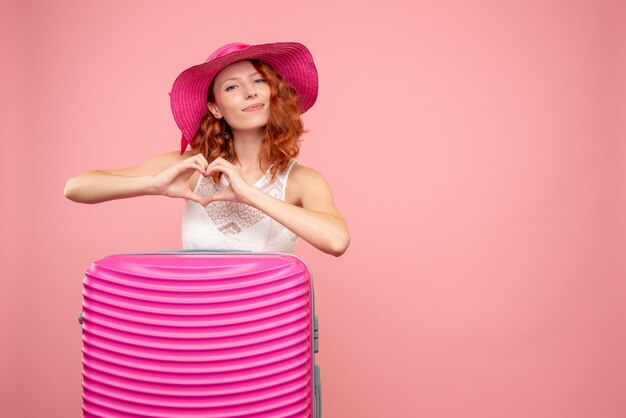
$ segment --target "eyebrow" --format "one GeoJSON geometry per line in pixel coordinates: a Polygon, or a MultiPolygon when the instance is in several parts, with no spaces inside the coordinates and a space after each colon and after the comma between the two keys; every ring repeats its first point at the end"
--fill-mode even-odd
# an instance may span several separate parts
{"type": "MultiPolygon", "coordinates": [[[[228,81],[233,80],[238,80],[242,78],[240,77],[232,77],[223,81],[220,85],[221,85],[228,81]]],[[[259,71],[252,73],[248,75],[248,78],[258,75],[260,75],[259,71]]]]}

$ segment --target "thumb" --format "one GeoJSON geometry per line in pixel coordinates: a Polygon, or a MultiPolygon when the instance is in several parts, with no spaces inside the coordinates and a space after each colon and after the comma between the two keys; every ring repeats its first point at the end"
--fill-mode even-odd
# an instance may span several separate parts
{"type": "Polygon", "coordinates": [[[210,203],[216,201],[228,200],[228,196],[227,196],[225,191],[223,192],[217,193],[207,197],[206,199],[207,203],[210,203]]]}
{"type": "Polygon", "coordinates": [[[208,203],[207,198],[192,192],[188,192],[190,193],[186,193],[183,197],[188,200],[194,201],[204,206],[208,203]]]}

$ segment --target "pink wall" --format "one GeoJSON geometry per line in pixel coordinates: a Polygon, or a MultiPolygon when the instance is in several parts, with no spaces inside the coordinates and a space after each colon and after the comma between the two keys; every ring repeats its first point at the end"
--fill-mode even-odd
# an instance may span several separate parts
{"type": "Polygon", "coordinates": [[[320,326],[325,417],[516,418],[616,418],[626,416],[626,261],[626,179],[626,77],[626,11],[623,2],[569,0],[365,2],[268,0],[264,2],[36,0],[3,0],[0,16],[2,55],[0,132],[1,136],[2,235],[0,301],[1,417],[68,418],[81,416],[81,341],[76,316],[81,307],[82,273],[92,261],[112,252],[179,249],[182,201],[150,197],[91,206],[73,204],[61,196],[66,178],[86,169],[122,167],[177,147],[179,135],[170,114],[167,94],[176,75],[226,42],[300,41],[310,47],[318,64],[321,86],[318,103],[304,119],[309,129],[300,160],[325,173],[354,236],[349,252],[337,260],[300,243],[297,251],[314,269],[320,326]]]}

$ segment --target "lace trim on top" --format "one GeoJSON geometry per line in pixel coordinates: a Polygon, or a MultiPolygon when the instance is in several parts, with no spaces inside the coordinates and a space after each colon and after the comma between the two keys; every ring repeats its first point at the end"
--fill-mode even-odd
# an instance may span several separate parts
{"type": "MultiPolygon", "coordinates": [[[[297,235],[261,211],[244,203],[224,201],[211,202],[206,208],[193,201],[188,201],[183,218],[182,229],[183,249],[214,249],[243,250],[263,252],[292,252],[297,240],[297,235]]],[[[288,176],[296,162],[293,158],[284,173],[280,173],[272,180],[269,170],[253,185],[270,196],[284,201],[288,176]]],[[[209,177],[200,177],[195,189],[196,193],[202,196],[208,196],[224,191],[229,185],[227,178],[224,174],[217,184],[209,177]]]]}
{"type": "MultiPolygon", "coordinates": [[[[225,201],[218,201],[210,204],[205,208],[207,214],[214,224],[218,231],[225,235],[238,234],[254,225],[268,216],[265,213],[244,203],[225,201]]],[[[285,179],[277,175],[273,181],[270,180],[269,170],[253,185],[265,193],[280,200],[284,200],[285,179]]],[[[218,185],[215,184],[212,178],[209,177],[201,179],[196,192],[203,197],[210,196],[223,191],[230,185],[223,174],[218,185]]],[[[293,164],[292,162],[288,167],[290,169],[293,164]]]]}

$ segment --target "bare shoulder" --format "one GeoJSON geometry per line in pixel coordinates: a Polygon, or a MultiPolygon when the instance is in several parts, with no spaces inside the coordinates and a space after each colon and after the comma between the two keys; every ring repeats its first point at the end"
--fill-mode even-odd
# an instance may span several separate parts
{"type": "Polygon", "coordinates": [[[150,175],[155,175],[170,167],[178,162],[190,157],[193,154],[186,155],[187,152],[181,156],[179,152],[172,151],[153,157],[134,166],[106,171],[110,173],[116,174],[133,176],[150,175]]]}
{"type": "Polygon", "coordinates": [[[286,200],[290,203],[300,206],[308,206],[314,202],[332,202],[332,195],[328,183],[322,174],[313,168],[302,165],[298,163],[293,166],[288,179],[286,193],[286,200]]]}
{"type": "Polygon", "coordinates": [[[317,182],[322,182],[326,183],[326,181],[321,173],[310,167],[302,165],[298,163],[293,166],[288,181],[296,183],[301,186],[306,186],[312,183],[317,182]]]}

